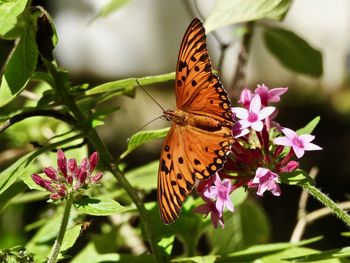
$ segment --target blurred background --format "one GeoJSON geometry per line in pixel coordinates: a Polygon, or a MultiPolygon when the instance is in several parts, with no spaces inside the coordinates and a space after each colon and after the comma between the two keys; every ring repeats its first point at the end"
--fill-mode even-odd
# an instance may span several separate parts
{"type": "MultiPolygon", "coordinates": [[[[291,30],[306,40],[309,44],[322,52],[324,74],[319,78],[314,78],[292,72],[279,63],[266,49],[262,42],[261,30],[258,23],[254,29],[247,69],[247,87],[255,89],[256,85],[263,83],[269,87],[289,87],[288,93],[283,96],[280,104],[278,122],[295,130],[304,126],[316,116],[321,116],[321,121],[314,133],[316,137],[315,143],[323,147],[323,151],[307,153],[301,165],[304,170],[308,171],[315,166],[319,171],[316,178],[317,185],[335,201],[343,201],[348,199],[350,180],[350,92],[349,88],[350,56],[350,2],[346,0],[333,1],[329,0],[295,0],[283,23],[274,23],[291,30]]],[[[108,1],[80,0],[45,1],[33,1],[46,7],[55,22],[59,40],[55,55],[59,64],[70,72],[71,79],[75,84],[88,83],[92,86],[109,81],[130,77],[138,77],[161,74],[174,71],[181,39],[189,23],[198,13],[192,1],[148,0],[131,1],[116,12],[104,17],[95,18],[99,11],[108,1]]],[[[116,157],[126,149],[127,138],[149,121],[162,115],[162,110],[141,90],[137,90],[135,98],[123,97],[109,102],[111,106],[120,105],[121,109],[112,115],[109,122],[100,128],[99,132],[108,146],[116,157]]],[[[281,197],[277,198],[268,194],[262,199],[257,199],[264,207],[271,224],[271,241],[276,242],[288,241],[297,221],[297,211],[300,192],[299,188],[283,186],[281,197]]],[[[339,234],[347,230],[343,224],[332,215],[317,221],[307,228],[304,238],[325,234],[325,239],[310,246],[321,249],[328,249],[347,245],[349,240],[339,234]]],[[[221,42],[229,45],[224,57],[223,70],[219,74],[225,87],[231,88],[240,46],[240,38],[234,34],[235,26],[229,26],[216,31],[221,42]]],[[[127,169],[140,165],[159,158],[160,142],[144,146],[126,159],[127,169]]],[[[148,88],[149,93],[166,109],[175,107],[174,82],[168,83],[148,88]]],[[[218,65],[221,49],[217,39],[210,33],[208,39],[209,53],[215,69],[218,65]]],[[[200,0],[198,4],[200,13],[205,17],[215,2],[211,0],[200,0]]],[[[159,120],[148,125],[146,129],[166,127],[169,123],[159,120]]],[[[311,211],[321,207],[316,201],[309,199],[307,210],[311,211]]]]}

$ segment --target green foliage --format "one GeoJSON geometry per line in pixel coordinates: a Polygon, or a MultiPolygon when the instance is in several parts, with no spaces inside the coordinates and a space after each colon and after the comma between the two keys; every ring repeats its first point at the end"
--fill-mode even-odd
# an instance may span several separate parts
{"type": "Polygon", "coordinates": [[[0,4],[0,37],[6,37],[6,34],[12,30],[17,26],[19,26],[18,16],[23,12],[26,6],[28,1],[26,0],[19,0],[15,1],[1,1],[0,4]]]}
{"type": "Polygon", "coordinates": [[[298,135],[305,134],[312,134],[312,133],[318,124],[320,120],[320,117],[318,116],[316,117],[312,120],[304,127],[300,129],[299,129],[296,131],[298,135]]]}
{"type": "Polygon", "coordinates": [[[205,27],[208,33],[220,27],[238,23],[266,18],[280,20],[285,16],[291,4],[291,0],[233,0],[229,1],[223,0],[216,1],[213,9],[210,13],[205,23],[205,27]]]}
{"type": "Polygon", "coordinates": [[[120,159],[124,158],[131,152],[142,145],[153,140],[158,139],[164,138],[169,130],[169,128],[166,128],[162,129],[145,131],[141,131],[137,133],[130,137],[128,141],[128,146],[127,150],[123,153],[121,154],[120,159]]]}
{"type": "Polygon", "coordinates": [[[298,169],[294,171],[289,173],[281,173],[280,175],[280,179],[282,183],[292,185],[302,185],[309,184],[313,185],[314,184],[314,180],[304,171],[298,169]]]}
{"type": "Polygon", "coordinates": [[[277,58],[279,62],[287,68],[298,73],[309,75],[313,77],[320,77],[323,73],[322,55],[321,52],[311,46],[303,39],[294,33],[288,30],[279,28],[267,27],[264,33],[264,41],[266,46],[272,55],[273,55],[277,58]]]}
{"type": "Polygon", "coordinates": [[[38,52],[34,37],[29,33],[24,33],[20,39],[18,44],[16,45],[12,55],[7,65],[4,73],[2,77],[0,89],[0,97],[2,98],[0,102],[0,107],[4,106],[15,98],[25,87],[30,78],[34,71],[37,61],[38,52]]]}
{"type": "Polygon", "coordinates": [[[98,216],[102,216],[113,215],[113,214],[125,212],[127,209],[114,200],[104,197],[96,198],[82,197],[82,198],[75,200],[74,204],[77,209],[82,212],[86,214],[98,216]]]}

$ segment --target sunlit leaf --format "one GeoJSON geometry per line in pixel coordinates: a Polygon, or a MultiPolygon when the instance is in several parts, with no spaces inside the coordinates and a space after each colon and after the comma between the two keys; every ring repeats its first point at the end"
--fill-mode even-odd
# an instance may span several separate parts
{"type": "Polygon", "coordinates": [[[17,19],[18,15],[22,13],[25,8],[28,1],[29,0],[18,0],[14,1],[0,1],[0,36],[2,37],[16,26],[17,22],[17,19]]]}
{"type": "Polygon", "coordinates": [[[212,263],[216,262],[216,259],[220,256],[216,255],[208,255],[206,256],[202,256],[188,257],[178,258],[171,261],[172,262],[178,262],[195,263],[212,263]]]}
{"type": "Polygon", "coordinates": [[[320,117],[318,116],[316,117],[312,120],[304,127],[296,131],[298,135],[305,134],[311,134],[318,124],[320,120],[320,117]]]}
{"type": "Polygon", "coordinates": [[[316,237],[314,238],[313,238],[294,243],[272,243],[268,244],[256,245],[250,247],[239,251],[228,254],[226,257],[228,261],[222,261],[225,262],[249,262],[267,255],[277,253],[284,250],[295,247],[299,246],[303,246],[309,244],[319,241],[323,237],[316,237]]]}
{"type": "Polygon", "coordinates": [[[5,69],[4,73],[2,77],[0,89],[0,107],[4,106],[15,98],[25,87],[30,78],[34,71],[37,61],[38,52],[34,37],[28,33],[24,33],[14,51],[5,69]]]}
{"type": "Polygon", "coordinates": [[[289,69],[298,73],[309,75],[315,77],[320,77],[323,73],[322,54],[318,50],[314,48],[303,39],[294,33],[288,30],[279,28],[267,27],[264,33],[264,42],[271,54],[275,56],[278,61],[283,65],[289,69]]]}
{"type": "Polygon", "coordinates": [[[126,177],[129,181],[132,186],[138,189],[147,190],[157,189],[157,175],[158,173],[159,161],[157,160],[146,164],[140,167],[135,168],[126,172],[125,175],[126,177]]]}
{"type": "Polygon", "coordinates": [[[1,194],[6,190],[24,173],[28,173],[29,168],[32,162],[37,155],[37,152],[31,152],[20,158],[10,166],[6,169],[0,173],[0,194],[1,194]]]}
{"type": "Polygon", "coordinates": [[[162,129],[145,131],[141,131],[131,136],[128,142],[127,150],[125,152],[121,154],[120,158],[122,159],[131,152],[142,145],[156,139],[160,139],[165,137],[169,130],[169,128],[166,128],[162,129]]]}
{"type": "MultiPolygon", "coordinates": [[[[288,260],[290,260],[294,262],[316,262],[314,261],[321,262],[327,260],[327,262],[332,259],[333,260],[350,257],[350,247],[345,247],[343,248],[335,249],[324,251],[315,251],[316,253],[304,256],[296,256],[295,254],[291,254],[288,260]]],[[[337,262],[343,262],[341,261],[334,261],[337,262]]]]}
{"type": "Polygon", "coordinates": [[[98,216],[103,216],[115,214],[124,212],[128,210],[128,208],[124,207],[114,200],[106,197],[94,198],[84,197],[84,198],[77,200],[75,200],[74,204],[77,209],[82,212],[86,214],[98,216]]]}
{"type": "Polygon", "coordinates": [[[162,248],[163,248],[163,249],[167,255],[170,255],[173,247],[173,243],[175,238],[175,236],[173,235],[169,237],[165,237],[161,239],[158,243],[158,246],[162,248]]]}
{"type": "Polygon", "coordinates": [[[292,172],[285,173],[281,173],[279,177],[282,183],[290,185],[303,185],[308,184],[312,185],[314,184],[314,180],[309,176],[309,174],[304,171],[298,169],[292,172]]]}
{"type": "Polygon", "coordinates": [[[231,1],[223,0],[215,0],[215,5],[204,24],[207,32],[212,31],[220,27],[226,26],[230,24],[240,23],[264,18],[274,19],[279,20],[283,19],[291,4],[291,0],[229,0],[231,1]]]}
{"type": "Polygon", "coordinates": [[[139,78],[131,78],[110,82],[108,82],[92,88],[86,91],[86,95],[90,95],[109,92],[118,92],[122,94],[126,92],[130,92],[130,89],[134,89],[134,88],[138,87],[137,81],[139,82],[141,86],[144,86],[164,82],[175,79],[175,74],[176,73],[172,72],[171,73],[163,74],[162,75],[150,76],[139,78]]]}
{"type": "Polygon", "coordinates": [[[79,224],[66,230],[63,241],[61,247],[61,251],[65,251],[72,247],[75,243],[79,236],[81,231],[81,224],[80,226],[79,224]]]}

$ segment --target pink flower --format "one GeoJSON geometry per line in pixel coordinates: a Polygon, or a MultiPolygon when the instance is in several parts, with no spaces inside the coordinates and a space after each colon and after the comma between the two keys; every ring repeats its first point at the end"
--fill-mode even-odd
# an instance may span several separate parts
{"type": "Polygon", "coordinates": [[[220,223],[221,228],[224,228],[224,220],[221,214],[221,217],[218,211],[217,211],[215,203],[213,201],[207,200],[207,202],[206,203],[195,208],[194,211],[198,213],[205,214],[206,217],[209,213],[211,216],[212,224],[213,224],[216,229],[220,223]]]}
{"type": "Polygon", "coordinates": [[[260,96],[259,95],[255,95],[252,100],[249,106],[249,110],[239,107],[234,107],[233,106],[232,111],[235,115],[237,117],[240,119],[235,126],[239,126],[242,131],[242,133],[245,133],[247,128],[251,127],[254,130],[259,132],[262,131],[263,127],[263,120],[267,118],[269,116],[275,111],[275,107],[270,107],[272,106],[262,108],[260,96]]]}
{"type": "Polygon", "coordinates": [[[250,103],[252,99],[253,95],[249,89],[245,88],[244,88],[241,93],[240,98],[238,101],[238,103],[241,103],[244,107],[245,108],[249,108],[250,103]]]}
{"type": "Polygon", "coordinates": [[[263,196],[264,192],[266,191],[270,191],[273,195],[277,196],[281,196],[281,191],[280,187],[277,182],[278,182],[278,176],[277,174],[272,172],[268,169],[259,167],[256,171],[255,177],[254,178],[251,182],[251,186],[256,187],[258,187],[257,195],[262,196],[263,196]]]}
{"type": "Polygon", "coordinates": [[[261,85],[256,85],[259,87],[255,89],[255,93],[259,95],[260,96],[262,105],[267,106],[269,102],[279,102],[280,100],[280,96],[287,92],[288,88],[274,88],[270,90],[263,84],[261,85]]]}
{"type": "Polygon", "coordinates": [[[234,208],[232,202],[230,198],[230,193],[232,189],[232,185],[230,180],[227,179],[221,180],[220,176],[216,173],[216,177],[213,186],[211,186],[204,191],[203,195],[207,198],[216,200],[215,205],[220,217],[222,217],[224,208],[226,207],[229,211],[233,212],[234,208]]]}
{"type": "Polygon", "coordinates": [[[296,132],[288,128],[283,128],[282,131],[286,136],[282,137],[279,137],[274,139],[274,143],[278,145],[288,146],[292,147],[293,150],[295,154],[298,158],[300,158],[304,155],[305,151],[319,150],[323,149],[322,148],[310,142],[314,140],[315,136],[309,134],[305,134],[301,135],[298,136],[296,132]]]}
{"type": "Polygon", "coordinates": [[[96,175],[92,175],[94,169],[97,165],[98,159],[98,153],[94,152],[89,158],[84,158],[78,167],[76,160],[72,158],[67,161],[67,158],[62,150],[58,150],[57,155],[57,161],[58,169],[51,167],[47,167],[42,170],[49,179],[44,179],[37,174],[33,174],[32,177],[33,181],[40,186],[51,192],[50,198],[53,200],[57,200],[65,197],[71,192],[76,191],[80,188],[88,185],[91,183],[96,183],[102,178],[103,174],[102,172],[97,173],[96,175]]]}

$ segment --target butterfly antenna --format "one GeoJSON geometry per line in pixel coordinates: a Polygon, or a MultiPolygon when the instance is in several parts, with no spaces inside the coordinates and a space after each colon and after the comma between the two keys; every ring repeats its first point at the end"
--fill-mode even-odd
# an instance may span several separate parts
{"type": "MultiPolygon", "coordinates": [[[[162,110],[164,113],[165,111],[165,109],[151,96],[146,90],[143,86],[141,86],[137,78],[136,81],[136,82],[141,89],[142,87],[142,90],[146,93],[148,97],[152,99],[162,110]]],[[[151,122],[155,120],[155,119],[151,121],[151,122]]],[[[146,124],[147,125],[150,123],[146,124]]],[[[158,118],[160,118],[159,116],[158,118]]]]}
{"type": "MultiPolygon", "coordinates": [[[[136,130],[135,134],[136,133],[142,130],[147,126],[154,121],[158,119],[161,119],[162,117],[163,116],[158,116],[160,117],[157,117],[147,122],[147,123],[137,130],[136,130]]],[[[128,139],[127,137],[127,141],[128,143],[131,137],[129,137],[128,139]]]]}

